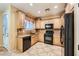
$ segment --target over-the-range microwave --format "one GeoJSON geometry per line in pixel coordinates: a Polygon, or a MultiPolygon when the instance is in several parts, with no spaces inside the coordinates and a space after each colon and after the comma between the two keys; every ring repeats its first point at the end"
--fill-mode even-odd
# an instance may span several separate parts
{"type": "Polygon", "coordinates": [[[53,29],[53,24],[45,24],[45,29],[53,29]]]}

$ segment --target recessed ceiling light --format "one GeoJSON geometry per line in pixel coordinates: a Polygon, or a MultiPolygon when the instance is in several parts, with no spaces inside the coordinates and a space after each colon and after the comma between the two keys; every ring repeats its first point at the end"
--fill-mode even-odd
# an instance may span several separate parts
{"type": "Polygon", "coordinates": [[[33,3],[28,4],[31,6],[33,6],[33,3]]]}
{"type": "Polygon", "coordinates": [[[38,13],[40,14],[41,12],[39,9],[38,13]]]}
{"type": "Polygon", "coordinates": [[[55,7],[54,5],[54,8],[58,8],[57,4],[55,7]]]}

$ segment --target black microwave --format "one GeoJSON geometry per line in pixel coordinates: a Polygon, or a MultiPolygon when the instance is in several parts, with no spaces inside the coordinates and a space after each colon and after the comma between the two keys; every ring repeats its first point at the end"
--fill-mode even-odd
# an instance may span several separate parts
{"type": "Polygon", "coordinates": [[[53,24],[45,24],[45,29],[53,29],[53,24]]]}

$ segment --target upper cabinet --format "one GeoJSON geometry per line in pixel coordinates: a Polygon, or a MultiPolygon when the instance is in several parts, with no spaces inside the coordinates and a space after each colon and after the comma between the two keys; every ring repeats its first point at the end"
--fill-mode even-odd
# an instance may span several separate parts
{"type": "Polygon", "coordinates": [[[63,25],[64,21],[63,17],[61,18],[51,19],[45,20],[41,19],[43,20],[37,19],[36,22],[36,29],[45,29],[45,24],[51,24],[49,23],[54,24],[54,28],[57,29],[58,29],[62,26],[60,25],[63,25]]]}
{"type": "Polygon", "coordinates": [[[35,23],[36,29],[40,29],[41,27],[41,20],[39,19],[40,20],[37,19],[35,23]]]}
{"type": "Polygon", "coordinates": [[[24,26],[25,14],[19,11],[20,12],[17,12],[18,17],[17,18],[17,28],[24,28],[24,26]]]}
{"type": "Polygon", "coordinates": [[[25,14],[20,11],[18,11],[17,14],[17,29],[21,29],[30,30],[35,30],[35,21],[31,18],[27,16],[25,15],[27,14],[25,14]]]}

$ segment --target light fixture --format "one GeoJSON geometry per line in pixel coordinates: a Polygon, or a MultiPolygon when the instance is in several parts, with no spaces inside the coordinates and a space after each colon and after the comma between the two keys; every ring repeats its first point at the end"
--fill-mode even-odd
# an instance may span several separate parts
{"type": "Polygon", "coordinates": [[[54,5],[54,8],[58,8],[57,4],[55,7],[54,5]]]}
{"type": "Polygon", "coordinates": [[[38,12],[40,15],[41,11],[40,10],[36,12],[38,12]]]}
{"type": "Polygon", "coordinates": [[[33,6],[33,3],[28,4],[31,6],[33,6]]]}

